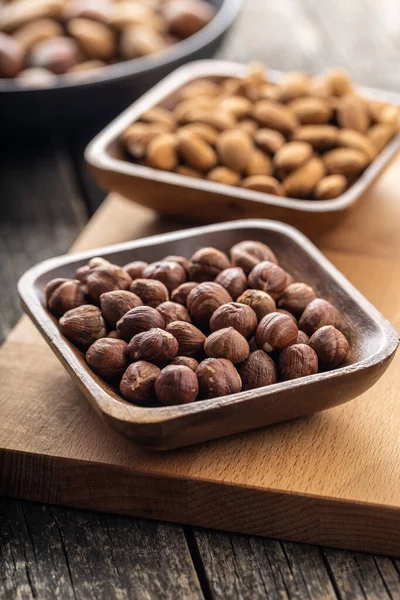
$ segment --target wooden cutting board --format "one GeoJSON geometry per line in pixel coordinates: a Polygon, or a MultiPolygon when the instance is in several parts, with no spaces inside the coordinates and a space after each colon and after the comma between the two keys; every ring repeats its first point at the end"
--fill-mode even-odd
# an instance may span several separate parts
{"type": "MultiPolygon", "coordinates": [[[[400,555],[400,352],[382,379],[367,393],[350,403],[312,417],[168,453],[151,453],[137,447],[102,423],[28,319],[23,317],[0,351],[0,493],[11,496],[261,535],[394,555],[400,555]]],[[[399,330],[400,326],[400,202],[398,191],[400,162],[396,161],[334,231],[319,238],[318,244],[333,262],[399,330]]],[[[78,250],[119,242],[179,227],[174,223],[161,222],[151,213],[112,194],[90,222],[74,246],[78,250]]]]}

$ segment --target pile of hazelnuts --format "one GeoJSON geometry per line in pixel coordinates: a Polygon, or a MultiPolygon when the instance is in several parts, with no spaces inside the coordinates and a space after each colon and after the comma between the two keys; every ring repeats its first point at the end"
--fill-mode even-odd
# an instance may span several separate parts
{"type": "Polygon", "coordinates": [[[314,289],[305,283],[294,281],[293,277],[280,266],[272,249],[260,241],[243,241],[230,248],[229,255],[213,247],[199,248],[189,260],[182,256],[168,256],[154,263],[135,261],[121,267],[101,258],[94,258],[76,271],[75,279],[53,279],[45,288],[47,307],[59,320],[60,330],[67,338],[86,353],[86,361],[94,373],[117,385],[124,400],[142,406],[174,405],[224,396],[314,374],[321,370],[333,369],[345,361],[349,353],[349,343],[341,330],[343,323],[341,313],[328,301],[318,297],[314,289]]]}

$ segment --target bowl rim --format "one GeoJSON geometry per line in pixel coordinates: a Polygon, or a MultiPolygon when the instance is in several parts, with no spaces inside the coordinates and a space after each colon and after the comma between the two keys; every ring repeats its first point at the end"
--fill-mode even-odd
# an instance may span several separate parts
{"type": "Polygon", "coordinates": [[[244,0],[223,0],[212,20],[204,27],[194,34],[155,54],[119,62],[111,65],[107,65],[96,70],[97,75],[85,80],[65,75],[60,75],[56,84],[49,87],[21,86],[16,83],[14,79],[0,79],[0,94],[17,94],[28,93],[37,94],[44,93],[48,94],[57,93],[62,90],[69,89],[84,88],[103,85],[109,82],[123,80],[147,72],[151,72],[170,64],[172,69],[174,62],[192,54],[211,43],[228,30],[234,23],[242,7],[244,0]]]}
{"type": "Polygon", "coordinates": [[[39,263],[24,273],[18,283],[18,291],[25,310],[57,356],[63,359],[68,370],[73,373],[83,389],[96,399],[97,406],[104,414],[123,422],[158,425],[191,415],[212,411],[228,405],[236,405],[261,396],[265,397],[282,391],[306,388],[310,383],[323,381],[328,382],[385,362],[395,351],[399,343],[399,333],[381,314],[316,247],[307,237],[291,226],[277,221],[262,219],[244,219],[161,234],[131,241],[51,258],[39,263]],[[194,402],[189,404],[164,407],[140,407],[127,402],[117,394],[115,398],[99,384],[89,368],[84,366],[72,349],[76,347],[63,336],[58,327],[42,304],[35,289],[37,279],[57,267],[71,264],[97,256],[112,254],[116,252],[138,249],[165,242],[177,241],[206,234],[237,229],[241,230],[255,228],[276,232],[290,238],[309,254],[310,258],[328,271],[336,286],[345,291],[374,321],[382,333],[382,346],[371,355],[355,363],[324,372],[251,390],[216,398],[194,402]]]}
{"type": "MultiPolygon", "coordinates": [[[[400,134],[396,135],[365,170],[350,188],[336,198],[328,200],[309,200],[276,196],[268,193],[255,191],[187,176],[144,166],[110,156],[107,150],[109,144],[119,138],[123,131],[143,113],[161,102],[184,85],[196,79],[207,77],[235,77],[244,75],[248,69],[248,65],[228,61],[208,59],[191,62],[178,68],[133,103],[96,135],[85,149],[85,160],[94,168],[175,186],[207,192],[217,193],[255,203],[274,206],[306,213],[325,213],[342,211],[351,206],[372,183],[400,147],[400,134]]],[[[359,86],[358,90],[367,97],[400,105],[400,94],[388,92],[373,88],[359,86]]],[[[270,80],[277,81],[285,72],[268,69],[270,80]]]]}

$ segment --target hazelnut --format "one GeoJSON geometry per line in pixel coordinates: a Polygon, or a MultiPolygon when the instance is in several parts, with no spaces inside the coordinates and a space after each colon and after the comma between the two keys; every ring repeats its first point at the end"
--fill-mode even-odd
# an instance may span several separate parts
{"type": "Polygon", "coordinates": [[[94,269],[98,267],[112,264],[108,260],[102,257],[94,257],[89,260],[88,265],[90,269],[94,269]]]}
{"type": "Polygon", "coordinates": [[[51,281],[45,286],[45,295],[47,300],[47,304],[50,311],[58,316],[62,315],[66,312],[72,309],[85,304],[87,300],[84,289],[80,281],[76,280],[70,280],[58,278],[51,281]]]}
{"type": "Polygon", "coordinates": [[[156,309],[163,317],[166,325],[174,321],[180,321],[191,322],[189,314],[186,308],[180,304],[170,301],[166,301],[158,306],[156,309]]]}
{"type": "Polygon", "coordinates": [[[147,306],[139,306],[127,312],[117,323],[117,329],[121,335],[121,337],[127,341],[130,341],[133,336],[146,331],[152,328],[163,328],[165,325],[162,315],[154,308],[147,306]]]}
{"type": "Polygon", "coordinates": [[[242,268],[240,267],[231,267],[224,270],[216,277],[215,281],[224,287],[232,297],[235,301],[246,289],[247,285],[247,278],[242,268]]]}
{"type": "Polygon", "coordinates": [[[296,343],[297,339],[298,329],[296,325],[289,316],[275,312],[265,315],[257,327],[256,336],[256,342],[258,347],[269,353],[272,352],[279,352],[291,345],[296,343]]]}
{"type": "Polygon", "coordinates": [[[277,304],[281,308],[287,310],[296,315],[300,315],[311,301],[312,301],[318,297],[312,287],[304,283],[290,283],[284,290],[277,304]]]}
{"type": "Polygon", "coordinates": [[[60,329],[63,335],[78,346],[88,347],[98,339],[106,336],[106,327],[103,317],[99,308],[92,305],[83,305],[68,311],[60,318],[59,323],[60,329]]]}
{"type": "Polygon", "coordinates": [[[135,280],[134,280],[130,286],[130,291],[136,294],[142,301],[146,305],[155,308],[160,304],[168,300],[169,297],[168,290],[164,284],[160,281],[149,279],[140,278],[135,280]]]}
{"type": "Polygon", "coordinates": [[[192,289],[193,289],[199,284],[196,282],[185,282],[173,290],[171,294],[171,300],[176,303],[186,306],[187,297],[192,289]]]}
{"type": "Polygon", "coordinates": [[[89,348],[86,353],[86,361],[95,373],[103,377],[108,378],[117,377],[122,375],[126,369],[129,363],[127,351],[127,344],[124,340],[109,338],[102,338],[94,342],[89,348]]]}
{"type": "Polygon", "coordinates": [[[256,350],[250,354],[246,360],[237,367],[242,381],[242,390],[244,391],[261,387],[273,384],[277,382],[277,375],[275,363],[263,350],[256,350]]]}
{"type": "Polygon", "coordinates": [[[196,370],[199,386],[199,397],[202,399],[209,399],[236,393],[241,392],[242,384],[239,374],[234,366],[229,360],[221,358],[208,358],[200,363],[196,370]]]}
{"type": "Polygon", "coordinates": [[[215,9],[212,5],[200,0],[173,0],[163,4],[163,12],[171,33],[180,38],[185,39],[196,33],[211,21],[215,14],[215,9]]]}
{"type": "Polygon", "coordinates": [[[173,365],[178,365],[185,366],[195,371],[198,365],[199,364],[197,360],[192,357],[182,356],[177,356],[172,359],[172,360],[170,364],[173,365]]]}
{"type": "Polygon", "coordinates": [[[121,336],[118,330],[111,330],[107,335],[108,338],[117,339],[121,339],[121,336]]]}
{"type": "Polygon", "coordinates": [[[76,270],[75,275],[75,279],[81,281],[82,283],[86,283],[87,276],[91,270],[90,266],[88,264],[80,267],[76,270]]]}
{"type": "Polygon", "coordinates": [[[250,352],[249,345],[247,341],[237,330],[232,327],[229,327],[217,330],[208,336],[204,344],[204,351],[208,357],[217,358],[225,358],[229,360],[233,363],[237,363],[241,362],[247,358],[250,352]]]}
{"type": "Polygon", "coordinates": [[[175,357],[178,352],[178,342],[173,335],[162,329],[158,328],[152,328],[136,335],[130,340],[128,347],[128,352],[129,356],[133,362],[140,360],[144,360],[159,365],[163,364],[175,357]]]}
{"type": "Polygon", "coordinates": [[[317,298],[307,305],[299,320],[299,328],[306,332],[310,336],[318,329],[326,325],[336,326],[338,321],[338,311],[330,302],[323,299],[317,298]]]}
{"type": "Polygon", "coordinates": [[[210,320],[210,328],[212,332],[228,327],[232,327],[247,339],[251,337],[257,328],[257,317],[253,309],[247,305],[235,302],[231,302],[221,306],[215,311],[210,320]]]}
{"type": "Polygon", "coordinates": [[[278,310],[277,308],[275,312],[289,316],[296,325],[298,324],[298,322],[295,316],[290,312],[284,309],[279,308],[278,310]]]}
{"type": "Polygon", "coordinates": [[[218,307],[231,301],[232,299],[228,292],[220,285],[214,282],[203,282],[196,286],[189,294],[187,298],[187,307],[192,318],[202,326],[208,327],[210,318],[218,307]]]}
{"type": "Polygon", "coordinates": [[[298,331],[297,342],[295,343],[300,344],[309,344],[309,336],[304,332],[300,330],[298,331]]]}
{"type": "Polygon", "coordinates": [[[262,261],[253,268],[248,277],[249,285],[252,288],[261,290],[267,292],[276,300],[282,293],[286,286],[287,275],[285,271],[275,263],[268,261],[262,261]]]}
{"type": "Polygon", "coordinates": [[[233,246],[230,251],[231,260],[233,265],[237,267],[241,267],[247,275],[257,264],[263,261],[269,261],[277,264],[278,262],[276,257],[272,250],[265,244],[261,242],[251,241],[243,241],[233,246]]]}
{"type": "Polygon", "coordinates": [[[266,292],[259,290],[247,289],[237,300],[237,302],[248,306],[252,308],[256,315],[259,322],[266,315],[276,310],[275,300],[266,292]]]}
{"type": "Polygon", "coordinates": [[[160,281],[166,286],[169,292],[170,292],[181,284],[185,282],[187,278],[186,271],[178,262],[174,261],[169,262],[165,261],[158,261],[160,262],[155,262],[146,267],[143,273],[143,277],[160,281]]]}
{"type": "Polygon", "coordinates": [[[318,370],[318,360],[317,355],[313,349],[307,344],[295,344],[286,348],[279,354],[278,367],[280,378],[284,381],[295,379],[315,374],[318,370]]]}
{"type": "Polygon", "coordinates": [[[103,315],[110,326],[111,327],[115,327],[117,322],[130,310],[138,306],[142,305],[142,300],[135,294],[127,290],[114,290],[109,292],[103,293],[100,297],[100,304],[103,315]]]}
{"type": "Polygon", "coordinates": [[[214,280],[219,273],[231,266],[229,259],[225,253],[211,247],[208,247],[200,249],[194,253],[191,259],[191,264],[189,272],[190,278],[197,281],[202,282],[214,280]]]}
{"type": "Polygon", "coordinates": [[[175,321],[168,324],[166,328],[166,331],[173,335],[177,340],[179,345],[178,354],[184,356],[190,356],[196,354],[202,350],[206,339],[206,336],[200,330],[190,323],[179,321],[175,321]]]}
{"type": "Polygon", "coordinates": [[[187,274],[189,273],[190,265],[190,261],[186,258],[182,256],[174,255],[170,255],[166,257],[165,257],[162,262],[176,262],[182,266],[185,270],[187,274]]]}
{"type": "Polygon", "coordinates": [[[158,401],[164,405],[173,405],[190,403],[194,401],[198,393],[198,381],[195,372],[187,366],[177,365],[167,365],[161,372],[155,383],[155,391],[158,401]]]}
{"type": "Polygon", "coordinates": [[[350,349],[349,343],[345,336],[337,329],[330,325],[319,328],[313,335],[312,335],[309,342],[311,347],[316,353],[321,365],[328,368],[335,368],[346,360],[350,349]]]}
{"type": "Polygon", "coordinates": [[[144,269],[148,266],[148,263],[143,261],[138,260],[129,263],[122,268],[129,274],[133,281],[134,280],[142,277],[144,269]]]}
{"type": "Polygon", "coordinates": [[[139,361],[129,365],[122,377],[120,384],[120,391],[123,398],[140,406],[145,406],[150,404],[155,396],[154,387],[157,379],[161,372],[158,367],[150,363],[143,361],[139,361]]]}
{"type": "Polygon", "coordinates": [[[131,277],[119,266],[108,263],[94,267],[87,276],[86,282],[90,295],[95,302],[99,302],[100,297],[103,293],[115,290],[127,290],[132,282],[131,277]]]}

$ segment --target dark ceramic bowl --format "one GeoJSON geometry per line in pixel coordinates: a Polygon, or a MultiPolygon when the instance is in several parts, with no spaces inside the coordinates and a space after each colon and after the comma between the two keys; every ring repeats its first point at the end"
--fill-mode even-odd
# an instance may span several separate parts
{"type": "Polygon", "coordinates": [[[184,63],[198,59],[211,58],[219,48],[225,35],[237,17],[243,0],[209,0],[217,9],[217,14],[209,24],[196,34],[155,55],[122,62],[99,69],[96,75],[85,81],[76,81],[60,76],[58,86],[38,89],[19,86],[12,80],[0,80],[0,111],[3,127],[14,128],[55,123],[59,125],[80,125],[88,121],[108,119],[115,115],[176,68],[184,63]]]}

